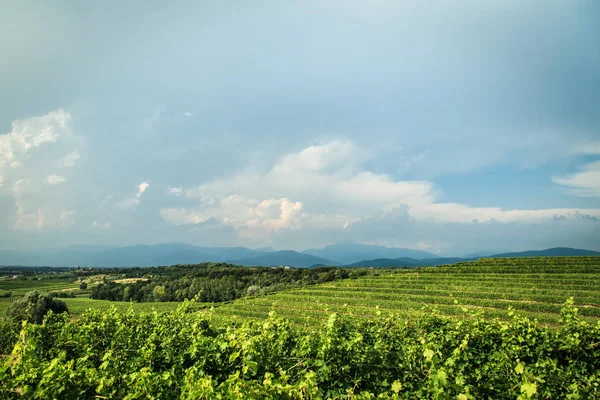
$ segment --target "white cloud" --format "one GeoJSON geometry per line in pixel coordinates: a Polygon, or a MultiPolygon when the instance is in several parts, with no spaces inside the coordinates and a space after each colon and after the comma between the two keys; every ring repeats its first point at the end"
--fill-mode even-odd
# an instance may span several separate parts
{"type": "Polygon", "coordinates": [[[427,181],[414,181],[398,180],[386,174],[372,172],[361,167],[364,161],[356,147],[350,142],[334,141],[326,144],[311,146],[299,152],[285,155],[271,169],[261,172],[251,167],[227,179],[216,180],[184,191],[188,198],[201,200],[196,208],[164,209],[160,213],[166,222],[174,224],[198,224],[214,219],[224,224],[233,226],[243,235],[257,234],[310,227],[347,229],[353,224],[380,212],[390,212],[402,206],[406,209],[407,217],[414,221],[467,224],[480,223],[520,223],[529,224],[562,219],[600,218],[600,209],[579,209],[573,208],[530,210],[515,209],[507,210],[496,207],[473,207],[463,204],[440,202],[440,194],[433,184],[427,181]],[[209,206],[206,199],[221,199],[209,206]]]}
{"type": "Polygon", "coordinates": [[[65,182],[66,179],[62,176],[52,174],[47,177],[47,180],[48,184],[53,185],[59,184],[60,183],[65,182]]]}
{"type": "Polygon", "coordinates": [[[23,204],[18,204],[14,227],[15,229],[25,231],[39,231],[47,229],[67,229],[75,224],[77,212],[74,210],[63,210],[48,208],[38,208],[28,212],[23,204]]]}
{"type": "Polygon", "coordinates": [[[140,199],[143,194],[150,186],[150,184],[146,182],[143,182],[137,185],[138,189],[137,193],[131,196],[123,198],[120,202],[117,203],[117,206],[122,209],[131,209],[137,207],[140,203],[140,199]]]}
{"type": "Polygon", "coordinates": [[[80,159],[80,155],[77,151],[73,151],[65,156],[61,161],[61,165],[65,166],[66,167],[73,167],[77,161],[78,160],[80,159]]]}
{"type": "Polygon", "coordinates": [[[190,117],[194,116],[194,113],[190,112],[184,112],[184,116],[186,117],[190,117]]]}
{"type": "Polygon", "coordinates": [[[201,224],[214,220],[235,230],[242,236],[251,237],[266,237],[272,233],[284,230],[298,230],[302,228],[325,228],[332,227],[341,228],[348,222],[345,216],[309,214],[303,212],[303,204],[297,201],[293,201],[287,198],[256,200],[237,195],[232,195],[213,202],[205,202],[200,204],[195,208],[161,208],[161,216],[165,222],[176,225],[201,224]]]}
{"type": "Polygon", "coordinates": [[[183,192],[182,188],[178,187],[172,187],[167,190],[168,193],[176,196],[180,196],[183,192]]]}
{"type": "Polygon", "coordinates": [[[310,146],[299,152],[286,155],[273,169],[273,173],[277,175],[284,175],[293,174],[299,171],[322,171],[334,168],[346,168],[356,164],[362,160],[361,152],[356,148],[352,142],[336,140],[325,144],[310,146]]]}
{"type": "Polygon", "coordinates": [[[102,223],[96,220],[92,222],[91,226],[92,228],[105,229],[112,227],[112,223],[109,221],[102,223]]]}
{"type": "MultiPolygon", "coordinates": [[[[83,144],[83,139],[72,134],[70,127],[71,115],[67,111],[60,109],[46,114],[12,122],[12,131],[0,136],[0,191],[5,191],[14,198],[15,212],[12,225],[14,229],[23,231],[64,230],[76,224],[77,211],[73,209],[73,198],[67,195],[49,196],[46,192],[47,186],[33,183],[43,182],[54,185],[66,182],[65,176],[54,174],[48,175],[48,170],[64,163],[66,158],[69,164],[75,159],[72,148],[83,144]]],[[[70,188],[64,187],[65,192],[70,188]]]]}
{"type": "Polygon", "coordinates": [[[600,161],[589,163],[583,166],[582,171],[577,173],[561,177],[553,177],[552,180],[556,183],[570,188],[570,192],[575,195],[581,196],[600,197],[600,161]]]}
{"type": "Polygon", "coordinates": [[[17,120],[12,123],[12,131],[7,134],[0,135],[0,187],[2,186],[5,178],[7,168],[18,168],[23,165],[23,161],[28,158],[31,151],[45,144],[56,142],[61,135],[70,135],[69,124],[72,115],[65,111],[60,109],[44,115],[22,120],[17,120]]]}
{"type": "Polygon", "coordinates": [[[540,223],[559,218],[564,218],[573,219],[585,217],[589,217],[596,218],[600,217],[600,209],[570,209],[566,208],[560,209],[523,210],[519,209],[508,210],[492,207],[472,207],[465,205],[453,203],[432,203],[419,206],[414,206],[409,208],[410,216],[418,220],[426,220],[436,222],[463,223],[484,223],[489,222],[512,223],[540,223]]]}
{"type": "Polygon", "coordinates": [[[138,184],[138,186],[139,190],[137,195],[136,195],[139,199],[141,196],[146,190],[150,185],[149,183],[145,182],[138,184]]]}

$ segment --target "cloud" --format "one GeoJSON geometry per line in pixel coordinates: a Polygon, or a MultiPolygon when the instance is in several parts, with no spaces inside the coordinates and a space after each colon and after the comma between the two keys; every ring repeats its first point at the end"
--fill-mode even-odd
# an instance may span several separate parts
{"type": "Polygon", "coordinates": [[[59,184],[60,183],[65,182],[66,179],[62,176],[52,174],[47,177],[47,180],[48,184],[53,185],[59,184]]]}
{"type": "Polygon", "coordinates": [[[328,215],[308,214],[303,211],[303,203],[286,198],[258,200],[252,199],[239,195],[233,195],[221,199],[203,202],[194,208],[163,208],[160,212],[161,216],[166,223],[177,225],[200,225],[212,221],[231,227],[242,237],[253,238],[268,238],[271,234],[285,230],[296,231],[303,229],[320,229],[330,227],[342,228],[348,222],[346,217],[337,215],[328,215]]]}
{"type": "Polygon", "coordinates": [[[140,200],[143,194],[150,186],[150,184],[146,182],[143,182],[137,185],[138,189],[137,193],[131,196],[123,198],[120,202],[117,203],[117,206],[122,209],[131,209],[135,208],[140,205],[140,200]]]}
{"type": "Polygon", "coordinates": [[[194,113],[190,112],[184,112],[184,116],[186,117],[190,117],[194,116],[194,113]]]}
{"type": "MultiPolygon", "coordinates": [[[[241,237],[256,235],[260,237],[270,237],[283,231],[316,230],[352,231],[351,227],[379,213],[403,209],[406,220],[421,224],[459,224],[467,227],[476,224],[542,224],[561,218],[580,221],[582,217],[594,220],[600,218],[600,209],[559,208],[534,210],[518,209],[503,209],[499,207],[474,207],[464,204],[439,201],[442,193],[429,181],[398,180],[384,173],[375,173],[364,168],[365,159],[357,156],[357,148],[350,142],[333,141],[329,143],[310,146],[302,150],[282,156],[271,168],[261,171],[251,166],[228,178],[215,180],[184,191],[188,198],[199,202],[198,206],[191,208],[163,208],[160,213],[165,222],[178,225],[201,224],[211,219],[234,227],[241,237]],[[263,200],[253,200],[262,196],[263,200]]],[[[432,249],[439,249],[439,245],[421,240],[421,247],[426,243],[432,249]]]]}
{"type": "MultiPolygon", "coordinates": [[[[65,110],[60,109],[46,114],[12,122],[12,131],[0,136],[0,195],[12,196],[14,200],[14,212],[11,225],[15,231],[65,230],[73,226],[76,222],[77,211],[73,209],[73,198],[69,196],[58,196],[46,194],[47,186],[35,183],[45,182],[52,186],[67,181],[65,176],[53,174],[47,175],[49,169],[61,163],[61,154],[65,154],[65,150],[74,145],[82,143],[82,139],[72,134],[70,125],[71,121],[71,114],[65,110]]],[[[11,208],[3,207],[3,212],[11,208]]]]}
{"type": "Polygon", "coordinates": [[[22,167],[24,162],[30,157],[30,153],[41,146],[56,142],[60,136],[70,134],[69,123],[71,119],[71,115],[64,110],[60,109],[44,115],[22,120],[17,120],[12,123],[12,131],[6,134],[0,136],[0,187],[2,186],[8,169],[12,169],[22,167]]]}
{"type": "Polygon", "coordinates": [[[574,208],[529,210],[515,209],[509,210],[505,210],[495,207],[471,207],[466,205],[453,203],[432,203],[430,204],[417,205],[410,208],[410,215],[417,220],[427,220],[435,222],[454,223],[463,223],[461,224],[494,222],[505,223],[522,223],[526,224],[547,222],[557,218],[578,219],[583,215],[595,218],[600,216],[600,209],[578,209],[574,208]]]}
{"type": "Polygon", "coordinates": [[[104,229],[106,229],[112,227],[112,223],[109,221],[102,223],[96,220],[92,222],[90,226],[93,228],[104,229]]]}
{"type": "Polygon", "coordinates": [[[569,188],[569,192],[577,196],[594,197],[600,197],[600,161],[589,163],[583,166],[582,171],[569,175],[561,177],[552,177],[552,181],[560,185],[566,186],[569,188]]]}
{"type": "Polygon", "coordinates": [[[54,230],[66,230],[75,224],[77,212],[74,210],[70,210],[47,208],[39,208],[28,212],[22,204],[18,204],[14,227],[15,229],[23,231],[39,231],[47,229],[54,230]]]}
{"type": "Polygon", "coordinates": [[[66,167],[73,167],[77,161],[78,160],[80,159],[80,155],[78,151],[73,151],[65,156],[61,161],[61,164],[66,167]]]}
{"type": "Polygon", "coordinates": [[[167,193],[177,196],[179,196],[183,194],[183,192],[182,188],[178,187],[170,187],[172,188],[168,188],[167,193]]]}
{"type": "Polygon", "coordinates": [[[139,198],[141,197],[141,196],[146,190],[150,185],[149,183],[145,182],[138,184],[138,186],[139,190],[136,196],[139,198]]]}

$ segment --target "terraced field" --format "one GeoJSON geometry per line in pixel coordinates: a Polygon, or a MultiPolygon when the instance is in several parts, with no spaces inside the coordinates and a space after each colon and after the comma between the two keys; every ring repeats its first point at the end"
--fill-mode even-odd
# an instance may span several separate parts
{"type": "Polygon", "coordinates": [[[379,313],[412,314],[424,308],[436,308],[441,314],[467,316],[480,312],[485,317],[511,318],[510,307],[519,314],[546,324],[556,324],[560,318],[560,311],[566,299],[573,297],[579,309],[579,315],[593,323],[600,321],[600,257],[554,257],[552,258],[484,259],[474,262],[438,267],[427,267],[410,270],[387,271],[362,278],[341,281],[278,293],[273,295],[239,300],[216,308],[214,315],[235,320],[258,319],[266,318],[271,310],[298,323],[312,325],[324,319],[332,312],[347,313],[361,319],[372,317],[379,313]]]}

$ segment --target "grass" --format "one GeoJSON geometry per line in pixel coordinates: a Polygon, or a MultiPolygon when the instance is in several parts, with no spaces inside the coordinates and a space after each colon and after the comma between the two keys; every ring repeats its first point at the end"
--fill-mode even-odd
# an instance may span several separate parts
{"type": "MultiPolygon", "coordinates": [[[[173,311],[182,303],[178,302],[153,302],[149,303],[121,302],[116,302],[104,300],[95,300],[84,297],[78,297],[74,298],[61,298],[60,300],[66,303],[70,313],[74,316],[78,316],[88,309],[93,309],[105,311],[114,306],[120,312],[126,312],[130,307],[137,312],[150,312],[154,311],[161,312],[166,312],[173,311]]],[[[0,298],[0,315],[4,315],[9,307],[11,303],[11,299],[0,298]]],[[[205,307],[207,304],[197,303],[194,307],[198,309],[205,307]]],[[[18,298],[14,298],[12,301],[14,301],[18,298]]]]}
{"type": "Polygon", "coordinates": [[[0,281],[0,292],[7,291],[12,291],[13,296],[22,296],[28,292],[33,290],[44,291],[57,291],[75,289],[79,289],[79,281],[72,279],[44,279],[40,280],[32,279],[17,279],[15,280],[4,280],[0,281]]]}
{"type": "MultiPolygon", "coordinates": [[[[150,303],[120,302],[116,302],[105,300],[95,300],[81,297],[83,298],[65,298],[60,300],[65,301],[70,312],[74,315],[79,315],[88,309],[107,310],[114,306],[119,312],[127,311],[130,307],[137,312],[146,312],[153,311],[162,312],[173,311],[182,303],[178,302],[154,302],[150,303]]],[[[202,306],[200,303],[198,306],[202,306]]]]}

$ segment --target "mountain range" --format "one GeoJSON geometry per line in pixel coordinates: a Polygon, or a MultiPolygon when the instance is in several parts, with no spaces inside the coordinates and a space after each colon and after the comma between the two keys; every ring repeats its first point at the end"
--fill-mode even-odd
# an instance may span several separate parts
{"type": "Polygon", "coordinates": [[[151,245],[138,245],[121,247],[109,246],[81,245],[57,249],[30,251],[0,251],[0,265],[55,266],[140,267],[180,264],[194,264],[204,262],[226,262],[234,264],[250,266],[275,266],[286,265],[296,267],[310,267],[320,265],[359,267],[411,267],[423,265],[440,265],[472,260],[482,257],[581,256],[600,255],[597,251],[566,248],[560,248],[512,253],[491,254],[487,252],[474,253],[467,257],[441,257],[428,252],[410,249],[377,246],[345,242],[318,249],[309,249],[302,252],[264,248],[255,250],[242,247],[204,247],[181,243],[175,243],[151,245]]]}

